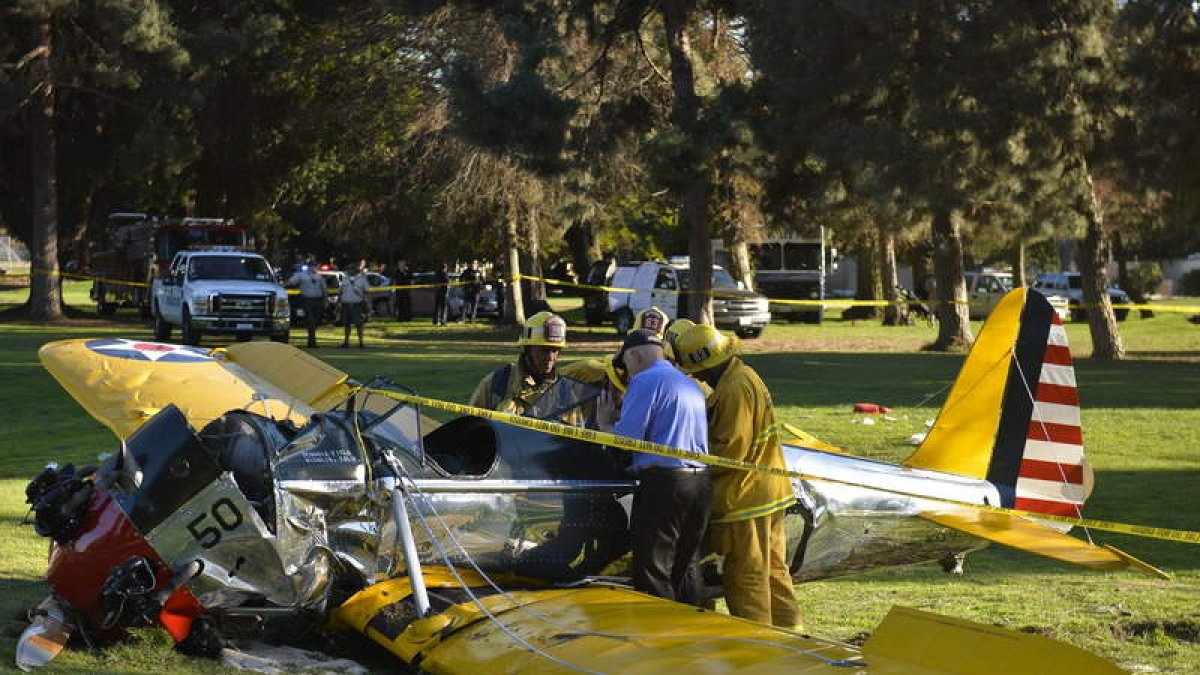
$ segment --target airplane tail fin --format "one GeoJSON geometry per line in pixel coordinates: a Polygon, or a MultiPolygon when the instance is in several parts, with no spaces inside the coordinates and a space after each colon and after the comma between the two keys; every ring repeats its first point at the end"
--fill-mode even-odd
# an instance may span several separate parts
{"type": "Polygon", "coordinates": [[[984,325],[938,417],[921,446],[905,462],[906,466],[936,470],[984,479],[994,484],[1002,497],[999,506],[1055,515],[1079,517],[1092,485],[1091,470],[1084,456],[1077,388],[1071,356],[1062,322],[1044,296],[1033,290],[1015,289],[1002,298],[984,325]]]}

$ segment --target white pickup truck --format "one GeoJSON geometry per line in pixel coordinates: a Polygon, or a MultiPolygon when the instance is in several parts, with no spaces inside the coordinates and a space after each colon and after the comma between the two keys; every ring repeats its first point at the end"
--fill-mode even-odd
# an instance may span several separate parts
{"type": "MultiPolygon", "coordinates": [[[[690,287],[690,268],[685,260],[676,258],[674,262],[637,262],[616,266],[613,275],[606,285],[617,288],[629,288],[633,291],[610,291],[607,295],[607,315],[611,317],[619,334],[624,335],[631,329],[636,313],[653,305],[665,312],[670,320],[687,315],[687,302],[690,297],[686,292],[690,287]]],[[[772,319],[767,298],[738,284],[722,267],[714,265],[712,274],[714,323],[719,328],[733,331],[742,339],[759,337],[772,319]]]]}
{"type": "Polygon", "coordinates": [[[190,250],[177,253],[164,276],[155,279],[152,284],[154,332],[155,340],[169,340],[174,326],[180,329],[182,342],[196,346],[205,332],[233,335],[240,341],[250,340],[254,335],[265,335],[278,342],[288,342],[290,330],[290,311],[286,290],[275,281],[275,276],[268,262],[260,255],[243,251],[219,250],[190,250]]]}

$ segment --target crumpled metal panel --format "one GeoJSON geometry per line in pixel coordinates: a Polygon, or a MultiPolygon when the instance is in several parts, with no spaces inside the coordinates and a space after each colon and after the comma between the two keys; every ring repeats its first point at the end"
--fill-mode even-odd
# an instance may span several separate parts
{"type": "Polygon", "coordinates": [[[285,607],[309,606],[325,592],[318,574],[315,580],[298,574],[312,547],[308,546],[302,555],[285,557],[277,547],[277,540],[242,494],[228,472],[220,476],[146,534],[147,541],[168,564],[175,565],[196,559],[205,563],[202,571],[188,586],[205,607],[228,606],[252,598],[260,597],[273,604],[285,607]]]}

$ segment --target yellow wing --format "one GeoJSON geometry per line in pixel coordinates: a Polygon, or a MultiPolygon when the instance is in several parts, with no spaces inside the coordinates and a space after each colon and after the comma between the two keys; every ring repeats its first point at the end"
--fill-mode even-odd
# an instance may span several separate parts
{"type": "MultiPolygon", "coordinates": [[[[492,594],[477,575],[459,571],[480,598],[441,608],[427,618],[415,620],[405,600],[412,593],[408,578],[393,578],[365,588],[333,612],[332,627],[356,629],[404,661],[429,673],[732,673],[930,675],[1115,675],[1123,671],[1098,656],[1047,638],[904,608],[894,608],[862,649],[769,626],[611,586],[591,585],[566,589],[517,590],[503,595],[492,594]]],[[[451,597],[464,597],[459,584],[442,567],[425,569],[425,584],[432,589],[451,589],[451,597]]]]}
{"type": "Polygon", "coordinates": [[[196,429],[229,410],[244,409],[279,419],[290,419],[302,425],[312,413],[331,408],[349,392],[348,375],[291,346],[270,342],[237,343],[225,349],[207,349],[133,340],[108,338],[67,340],[48,343],[39,350],[39,359],[56,380],[95,418],[123,439],[169,403],[177,405],[196,429]]]}
{"type": "Polygon", "coordinates": [[[943,511],[920,513],[920,517],[944,526],[993,542],[1063,562],[1100,570],[1134,568],[1149,575],[1169,580],[1168,574],[1111,546],[1096,546],[1021,516],[949,507],[943,511]]]}

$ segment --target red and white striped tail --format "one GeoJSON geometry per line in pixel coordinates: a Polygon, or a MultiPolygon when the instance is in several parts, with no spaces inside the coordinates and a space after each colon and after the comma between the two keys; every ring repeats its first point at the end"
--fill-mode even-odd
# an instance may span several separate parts
{"type": "Polygon", "coordinates": [[[1034,405],[1015,489],[1014,507],[1021,510],[1064,516],[1079,517],[1088,492],[1089,477],[1083,449],[1079,400],[1073,364],[1061,318],[1054,314],[1050,328],[1042,366],[1034,392],[1034,405]]]}

